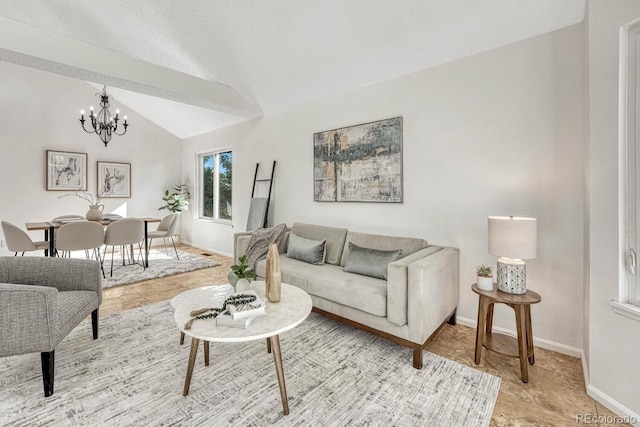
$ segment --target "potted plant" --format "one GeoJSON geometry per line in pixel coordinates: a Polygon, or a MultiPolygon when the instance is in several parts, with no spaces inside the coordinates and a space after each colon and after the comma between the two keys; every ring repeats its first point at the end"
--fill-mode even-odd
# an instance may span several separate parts
{"type": "Polygon", "coordinates": [[[485,265],[478,266],[476,271],[477,275],[477,285],[478,289],[483,290],[489,291],[493,290],[493,284],[492,267],[485,265]]]}
{"type": "Polygon", "coordinates": [[[249,264],[247,262],[247,257],[248,256],[244,255],[239,258],[239,264],[232,265],[227,277],[231,285],[238,291],[245,290],[249,288],[249,284],[256,276],[255,269],[249,268],[249,264]]]}
{"type": "Polygon", "coordinates": [[[169,189],[165,190],[165,195],[161,198],[166,204],[157,210],[167,209],[172,213],[180,213],[183,211],[188,209],[189,203],[190,194],[186,184],[176,184],[173,188],[171,193],[169,189]]]}

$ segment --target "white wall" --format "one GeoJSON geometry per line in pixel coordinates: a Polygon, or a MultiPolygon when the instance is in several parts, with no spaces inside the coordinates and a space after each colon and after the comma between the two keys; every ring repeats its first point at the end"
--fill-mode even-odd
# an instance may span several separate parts
{"type": "MultiPolygon", "coordinates": [[[[181,179],[180,140],[146,120],[127,107],[116,102],[111,103],[112,111],[118,108],[127,115],[131,124],[125,136],[114,136],[106,149],[97,135],[88,134],[83,131],[78,120],[80,108],[86,111],[92,103],[97,110],[99,100],[94,94],[99,91],[85,82],[38,70],[0,62],[0,164],[0,218],[24,228],[24,222],[44,221],[63,214],[85,214],[89,204],[76,197],[57,198],[66,192],[46,191],[45,158],[47,149],[88,153],[88,191],[96,195],[97,161],[107,161],[131,163],[132,175],[132,198],[105,199],[105,212],[119,209],[131,216],[140,215],[161,216],[168,212],[156,210],[162,205],[163,191],[181,179]]],[[[30,236],[35,240],[42,240],[42,232],[33,232],[30,236]]],[[[10,254],[4,244],[0,255],[10,254]]]]}
{"type": "Polygon", "coordinates": [[[619,28],[640,17],[640,2],[633,0],[591,0],[589,4],[588,23],[588,57],[589,77],[588,81],[589,119],[588,155],[590,163],[587,176],[589,191],[588,247],[590,252],[588,286],[589,301],[588,312],[589,343],[585,350],[588,356],[589,394],[611,407],[615,406],[618,413],[634,412],[640,423],[640,323],[613,312],[609,302],[618,298],[619,282],[624,279],[619,275],[620,259],[619,255],[618,142],[618,88],[619,28]]]}
{"type": "MultiPolygon", "coordinates": [[[[482,263],[495,264],[496,259],[487,252],[487,215],[526,215],[539,219],[539,258],[528,262],[528,286],[542,294],[542,302],[532,309],[534,334],[537,342],[578,356],[582,347],[583,228],[584,54],[583,25],[578,25],[437,67],[309,103],[291,110],[188,139],[184,142],[183,167],[192,182],[196,151],[231,146],[234,155],[233,196],[234,227],[194,220],[195,209],[184,219],[186,239],[195,245],[225,253],[233,253],[232,232],[244,230],[255,163],[259,161],[266,172],[272,160],[277,160],[273,223],[307,222],[345,227],[356,231],[422,237],[435,244],[460,247],[461,270],[459,317],[472,325],[477,315],[477,297],[469,288],[475,280],[475,266],[482,263]],[[312,133],[397,116],[403,116],[404,204],[361,203],[319,203],[313,201],[312,133]]],[[[514,316],[509,307],[496,307],[495,326],[514,330],[514,316]]]]}

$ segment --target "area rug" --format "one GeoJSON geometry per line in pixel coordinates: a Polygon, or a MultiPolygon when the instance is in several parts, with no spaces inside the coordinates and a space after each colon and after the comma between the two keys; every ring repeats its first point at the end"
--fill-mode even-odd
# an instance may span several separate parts
{"type": "Polygon", "coordinates": [[[220,265],[219,263],[202,257],[178,250],[179,259],[176,259],[173,249],[167,254],[163,249],[151,249],[149,255],[149,267],[145,269],[142,268],[142,264],[122,266],[122,259],[118,251],[114,255],[114,264],[113,277],[110,276],[111,262],[111,255],[108,250],[104,262],[104,268],[106,276],[102,281],[102,287],[107,288],[163,277],[196,270],[220,265]]]}
{"type": "Polygon", "coordinates": [[[284,416],[272,355],[267,353],[264,339],[247,343],[211,344],[211,366],[204,366],[201,346],[199,350],[188,397],[182,396],[189,351],[189,339],[180,347],[178,332],[169,303],[162,302],[105,317],[101,320],[99,340],[92,341],[90,322],[84,322],[56,347],[55,388],[52,397],[44,398],[39,354],[0,358],[0,424],[26,426],[266,426],[488,426],[500,385],[500,378],[426,352],[423,370],[413,369],[410,350],[375,336],[313,313],[298,327],[282,334],[280,338],[290,414],[284,416]]]}

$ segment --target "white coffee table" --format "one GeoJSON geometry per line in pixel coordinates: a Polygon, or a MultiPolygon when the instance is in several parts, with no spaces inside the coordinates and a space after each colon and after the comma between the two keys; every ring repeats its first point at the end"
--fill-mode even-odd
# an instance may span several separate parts
{"type": "MultiPolygon", "coordinates": [[[[183,392],[184,397],[188,394],[195,361],[200,340],[204,340],[205,364],[208,365],[208,342],[243,342],[263,339],[267,339],[268,348],[273,354],[278,381],[285,415],[289,413],[279,339],[279,334],[292,329],[304,321],[311,311],[312,303],[310,296],[302,290],[294,286],[283,283],[281,301],[277,303],[266,302],[266,315],[256,318],[252,324],[246,329],[240,328],[217,326],[214,319],[204,319],[193,322],[190,329],[183,328],[191,318],[190,311],[208,307],[221,307],[227,294],[222,293],[220,287],[213,286],[194,289],[180,294],[172,299],[171,304],[175,309],[174,318],[179,329],[185,334],[191,337],[191,349],[183,392]]],[[[260,298],[266,301],[265,292],[265,283],[261,281],[253,281],[250,288],[255,290],[260,298]]]]}

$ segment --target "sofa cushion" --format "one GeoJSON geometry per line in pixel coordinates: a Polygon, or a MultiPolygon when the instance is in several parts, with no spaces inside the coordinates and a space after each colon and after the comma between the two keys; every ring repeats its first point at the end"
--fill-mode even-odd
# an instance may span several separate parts
{"type": "MultiPolygon", "coordinates": [[[[400,237],[379,235],[354,232],[348,232],[346,242],[351,242],[361,247],[387,251],[402,249],[402,257],[407,256],[423,248],[428,246],[427,241],[418,238],[400,237]]],[[[345,266],[349,249],[348,245],[346,245],[341,258],[340,265],[345,266]]]]}
{"type": "Polygon", "coordinates": [[[387,280],[387,266],[392,262],[398,260],[401,256],[402,250],[385,251],[374,249],[360,247],[351,242],[348,243],[349,249],[347,259],[345,264],[344,271],[378,278],[387,280]]]}
{"type": "MultiPolygon", "coordinates": [[[[328,264],[321,266],[306,263],[281,255],[280,261],[282,276],[282,282],[296,286],[308,293],[376,316],[387,316],[387,285],[385,280],[346,272],[341,267],[328,264]]],[[[261,260],[256,265],[258,276],[265,277],[265,261],[261,260]]]]}
{"type": "Polygon", "coordinates": [[[325,258],[325,240],[313,240],[298,236],[295,233],[291,232],[289,238],[287,253],[288,258],[292,258],[312,264],[319,265],[324,264],[325,258]]]}
{"type": "Polygon", "coordinates": [[[300,223],[294,223],[291,228],[291,233],[295,233],[297,236],[315,240],[326,240],[325,247],[326,253],[325,262],[334,265],[338,265],[340,262],[347,234],[347,230],[342,228],[338,228],[300,223]]]}

